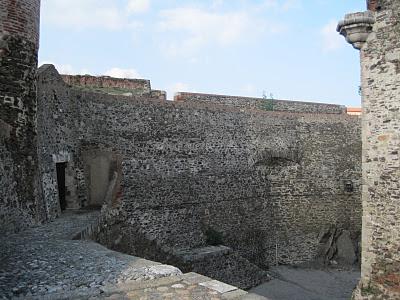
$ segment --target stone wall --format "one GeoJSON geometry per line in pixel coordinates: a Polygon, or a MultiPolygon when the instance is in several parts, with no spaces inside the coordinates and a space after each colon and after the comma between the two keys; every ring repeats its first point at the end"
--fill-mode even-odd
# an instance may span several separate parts
{"type": "Polygon", "coordinates": [[[3,8],[0,12],[0,31],[2,38],[9,36],[19,37],[33,44],[35,49],[37,50],[39,45],[39,34],[40,12],[40,0],[29,0],[25,1],[19,0],[0,0],[0,6],[3,8]]]}
{"type": "Polygon", "coordinates": [[[83,127],[88,144],[123,152],[123,178],[124,208],[132,222],[136,222],[152,239],[161,240],[170,247],[183,248],[205,247],[205,227],[211,227],[222,233],[228,246],[233,245],[246,257],[254,256],[252,242],[258,243],[256,257],[259,263],[270,264],[275,254],[276,241],[279,248],[279,260],[283,263],[293,263],[311,259],[316,255],[317,237],[321,226],[336,223],[351,229],[355,232],[360,230],[359,170],[356,165],[360,158],[360,148],[358,119],[317,116],[297,116],[280,114],[255,114],[229,110],[223,107],[212,109],[201,105],[168,103],[162,105],[145,101],[125,102],[121,105],[113,105],[116,100],[97,98],[90,101],[91,95],[85,94],[88,107],[80,108],[93,118],[83,127]],[[356,190],[347,194],[344,190],[346,179],[352,181],[356,190]],[[105,130],[113,132],[112,136],[102,135],[105,130]],[[265,253],[265,257],[259,258],[259,253],[265,253]]]}
{"type": "Polygon", "coordinates": [[[107,76],[102,76],[80,75],[62,75],[62,79],[68,84],[74,86],[88,87],[111,88],[118,88],[135,91],[137,90],[149,94],[151,89],[150,80],[140,79],[115,78],[107,76]]]}
{"type": "Polygon", "coordinates": [[[116,251],[142,257],[153,260],[174,265],[184,272],[196,272],[244,289],[250,288],[265,282],[270,279],[267,272],[249,261],[245,258],[239,255],[237,251],[225,246],[210,246],[192,249],[174,249],[165,245],[162,240],[151,239],[147,236],[146,229],[141,228],[134,224],[126,222],[126,218],[123,211],[117,210],[112,210],[108,209],[103,209],[100,221],[96,226],[76,237],[94,240],[116,251]]]}
{"type": "Polygon", "coordinates": [[[346,108],[340,105],[319,103],[298,101],[292,101],[271,99],[231,96],[210,94],[190,93],[181,92],[176,94],[174,100],[182,102],[185,101],[191,101],[221,104],[240,108],[261,110],[268,111],[276,111],[302,113],[315,113],[338,114],[346,113],[346,108]]]}
{"type": "MultiPolygon", "coordinates": [[[[61,151],[70,153],[76,173],[77,195],[88,193],[86,182],[90,181],[83,153],[95,150],[112,153],[121,160],[121,179],[119,191],[115,194],[126,213],[126,222],[141,230],[148,240],[155,240],[172,249],[193,249],[207,246],[207,233],[209,228],[221,234],[225,245],[232,248],[244,257],[261,266],[273,263],[297,263],[315,258],[319,247],[318,235],[322,227],[335,224],[340,228],[349,229],[355,238],[360,232],[360,161],[361,151],[359,118],[342,114],[299,114],[245,110],[229,106],[198,102],[171,102],[139,97],[122,97],[71,89],[60,83],[55,83],[56,73],[46,72],[40,80],[40,93],[44,103],[56,101],[68,103],[57,122],[64,124],[73,121],[63,132],[75,136],[71,140],[58,138],[53,143],[62,148],[51,149],[46,153],[47,161],[51,163],[51,156],[61,151]],[[344,188],[348,182],[354,189],[349,192],[344,188]],[[70,146],[64,149],[60,146],[60,142],[70,146]]],[[[86,206],[87,200],[76,196],[77,206],[86,206]]],[[[48,109],[60,109],[60,104],[56,106],[47,104],[48,109]]],[[[59,127],[52,120],[50,127],[59,127]]]]}
{"type": "Polygon", "coordinates": [[[379,10],[380,9],[379,0],[367,0],[367,6],[368,10],[372,11],[376,11],[379,6],[379,10]]]}
{"type": "Polygon", "coordinates": [[[36,111],[37,107],[36,90],[36,77],[39,31],[39,16],[40,0],[0,0],[0,120],[0,233],[16,231],[45,219],[44,207],[37,187],[37,155],[36,132],[36,111]]]}
{"type": "Polygon", "coordinates": [[[243,289],[248,289],[263,283],[269,280],[269,277],[266,272],[250,262],[235,251],[228,247],[224,246],[208,246],[206,247],[190,250],[186,250],[175,252],[176,264],[183,272],[195,272],[203,275],[208,276],[223,282],[227,282],[232,285],[237,286],[243,289]]]}
{"type": "Polygon", "coordinates": [[[363,178],[364,182],[363,191],[363,228],[362,279],[357,299],[400,299],[400,201],[400,162],[399,158],[400,136],[400,91],[400,2],[396,0],[382,0],[380,1],[369,1],[370,7],[376,10],[376,22],[368,39],[361,51],[363,106],[363,178]]]}
{"type": "Polygon", "coordinates": [[[78,88],[96,92],[118,95],[131,96],[144,96],[162,100],[166,100],[166,91],[152,90],[150,80],[140,79],[115,78],[107,76],[103,76],[77,75],[61,75],[64,82],[71,86],[78,88]]]}
{"type": "MultiPolygon", "coordinates": [[[[79,179],[82,175],[83,166],[75,166],[81,161],[77,158],[81,155],[79,151],[80,139],[78,133],[78,129],[81,125],[79,117],[79,109],[80,103],[71,99],[69,89],[53,66],[49,65],[45,65],[39,68],[38,75],[38,140],[39,172],[41,185],[46,203],[46,212],[49,220],[56,218],[61,212],[57,183],[56,163],[66,163],[66,200],[68,209],[79,208],[85,204],[87,191],[84,185],[78,185],[79,179]]],[[[80,182],[84,182],[83,178],[80,182]]]]}

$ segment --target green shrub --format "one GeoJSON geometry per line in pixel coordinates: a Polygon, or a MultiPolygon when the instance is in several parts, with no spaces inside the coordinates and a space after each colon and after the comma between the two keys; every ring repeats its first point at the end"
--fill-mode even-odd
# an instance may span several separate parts
{"type": "Polygon", "coordinates": [[[210,227],[208,227],[204,233],[206,237],[206,242],[208,245],[215,246],[222,245],[223,243],[223,236],[221,233],[210,227]]]}

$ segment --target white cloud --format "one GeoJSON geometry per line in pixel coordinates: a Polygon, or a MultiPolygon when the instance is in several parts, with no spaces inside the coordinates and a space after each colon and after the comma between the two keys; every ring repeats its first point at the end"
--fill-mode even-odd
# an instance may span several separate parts
{"type": "Polygon", "coordinates": [[[292,9],[296,9],[301,7],[301,1],[299,0],[285,0],[287,1],[283,2],[281,6],[282,10],[287,11],[292,9]]]}
{"type": "Polygon", "coordinates": [[[134,69],[126,69],[116,68],[112,68],[104,73],[104,75],[117,78],[128,78],[133,79],[142,78],[142,76],[134,69]]]}
{"type": "Polygon", "coordinates": [[[211,8],[214,9],[216,9],[220,7],[224,4],[224,0],[212,0],[211,8]]]}
{"type": "Polygon", "coordinates": [[[76,70],[72,65],[68,64],[59,64],[49,61],[43,61],[39,62],[39,65],[49,64],[54,65],[57,70],[60,74],[73,75],[81,75],[90,74],[90,72],[88,69],[84,68],[80,69],[81,70],[76,70]]]}
{"type": "MultiPolygon", "coordinates": [[[[98,76],[96,75],[91,72],[86,68],[84,68],[78,69],[69,64],[59,64],[49,61],[41,61],[38,65],[50,64],[54,65],[57,70],[60,74],[73,75],[85,75],[89,74],[94,76],[98,76]]],[[[133,79],[144,78],[134,69],[124,69],[115,67],[110,69],[103,73],[106,77],[107,76],[118,78],[126,78],[133,79]]]]}
{"type": "Polygon", "coordinates": [[[257,7],[260,9],[272,9],[285,12],[289,10],[301,8],[302,4],[302,0],[265,0],[257,7]]]}
{"type": "Polygon", "coordinates": [[[262,5],[265,7],[277,7],[278,5],[278,1],[276,0],[266,0],[262,2],[262,5]]]}
{"type": "Polygon", "coordinates": [[[147,12],[150,8],[150,0],[129,0],[127,7],[128,12],[134,14],[143,13],[147,12]]]}
{"type": "Polygon", "coordinates": [[[320,32],[322,39],[322,46],[324,51],[333,51],[343,47],[344,43],[342,37],[337,33],[336,29],[338,22],[339,21],[333,20],[332,20],[322,28],[320,32]]]}
{"type": "Polygon", "coordinates": [[[176,55],[183,54],[192,54],[207,44],[213,44],[219,46],[226,46],[253,38],[265,33],[273,33],[281,31],[283,28],[275,24],[270,24],[265,20],[250,14],[244,11],[228,12],[217,12],[196,8],[179,8],[164,10],[160,14],[162,20],[158,23],[158,27],[161,32],[174,33],[179,34],[179,40],[169,39],[167,43],[161,46],[170,54],[176,55]]]}
{"type": "Polygon", "coordinates": [[[102,0],[42,0],[42,15],[43,23],[47,23],[53,25],[64,28],[81,30],[82,29],[92,28],[114,30],[118,30],[126,28],[137,28],[141,26],[141,23],[134,20],[130,19],[126,11],[117,6],[114,1],[102,0]]]}
{"type": "Polygon", "coordinates": [[[257,90],[256,86],[253,84],[250,83],[246,84],[240,89],[241,93],[247,96],[254,96],[256,94],[257,90]]]}

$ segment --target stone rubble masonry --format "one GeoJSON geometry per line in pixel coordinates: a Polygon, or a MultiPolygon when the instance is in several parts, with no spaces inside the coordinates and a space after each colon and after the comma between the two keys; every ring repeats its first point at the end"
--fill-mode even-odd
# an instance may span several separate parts
{"type": "Polygon", "coordinates": [[[40,0],[0,0],[0,31],[1,37],[10,36],[18,37],[24,40],[31,42],[37,50],[39,46],[39,42],[40,4],[40,0]]]}
{"type": "Polygon", "coordinates": [[[361,204],[360,199],[361,167],[360,119],[346,114],[343,106],[300,102],[197,94],[194,101],[164,101],[162,92],[152,90],[148,81],[142,83],[146,93],[133,93],[130,97],[107,94],[107,89],[125,89],[124,80],[108,78],[87,89],[75,84],[67,85],[52,65],[41,66],[36,79],[39,17],[39,0],[19,1],[1,0],[0,22],[2,30],[0,58],[0,157],[1,202],[0,227],[2,231],[15,231],[42,221],[58,218],[61,209],[57,189],[56,163],[66,163],[66,205],[69,210],[93,205],[92,194],[96,176],[109,180],[109,186],[102,186],[106,192],[103,203],[122,212],[113,218],[119,221],[119,229],[105,237],[108,246],[150,258],[154,255],[181,253],[195,253],[209,246],[210,231],[221,235],[221,243],[233,250],[227,255],[219,251],[203,260],[194,259],[192,267],[217,275],[221,270],[208,268],[220,256],[221,264],[240,271],[240,266],[232,263],[239,260],[247,265],[237,277],[228,280],[246,286],[254,279],[247,275],[275,263],[294,264],[314,259],[318,253],[320,229],[334,224],[339,230],[348,230],[352,239],[357,240],[361,227],[361,204]],[[90,169],[90,164],[96,155],[109,170],[102,168],[98,174],[90,169]],[[106,89],[103,93],[96,88],[106,89]]]}
{"type": "Polygon", "coordinates": [[[267,282],[270,278],[266,271],[261,269],[244,258],[230,248],[225,246],[209,246],[202,248],[198,248],[190,250],[191,251],[185,250],[174,254],[178,257],[177,264],[182,271],[190,271],[202,274],[224,282],[228,282],[233,285],[243,289],[247,289],[258,285],[267,282]]]}
{"type": "Polygon", "coordinates": [[[167,95],[166,91],[158,90],[151,90],[150,96],[152,97],[150,98],[162,100],[167,100],[167,95]]]}
{"type": "Polygon", "coordinates": [[[207,247],[207,229],[211,228],[221,234],[223,244],[245,259],[262,268],[276,262],[287,264],[298,263],[314,259],[318,252],[319,243],[318,236],[321,228],[334,224],[340,229],[348,230],[355,241],[361,230],[361,140],[360,117],[344,114],[275,112],[242,108],[200,101],[166,101],[140,96],[125,97],[92,92],[67,86],[53,66],[41,66],[38,80],[39,94],[38,120],[39,152],[42,187],[46,195],[47,214],[58,214],[59,210],[55,173],[55,161],[66,161],[72,184],[69,193],[68,206],[74,208],[90,205],[90,173],[87,168],[87,153],[110,153],[119,158],[121,167],[120,190],[116,194],[119,200],[107,202],[109,206],[116,205],[122,213],[119,229],[105,235],[103,244],[130,254],[158,260],[163,248],[166,254],[178,251],[207,247]],[[347,183],[353,187],[351,191],[346,190],[347,183]]]}
{"type": "Polygon", "coordinates": [[[118,92],[127,96],[139,96],[151,96],[149,97],[162,100],[166,100],[166,92],[158,90],[152,90],[150,80],[142,79],[115,78],[107,76],[99,76],[99,77],[88,75],[61,75],[62,79],[69,85],[76,87],[80,87],[106,93],[111,94],[118,92]]]}
{"type": "Polygon", "coordinates": [[[196,272],[230,284],[243,289],[247,289],[256,286],[269,280],[270,278],[266,271],[252,263],[232,249],[225,246],[210,246],[201,248],[187,249],[175,249],[166,245],[162,240],[156,240],[146,236],[146,231],[133,226],[118,216],[115,211],[103,210],[101,220],[96,226],[82,237],[94,240],[110,249],[120,252],[143,257],[156,261],[160,261],[177,267],[184,272],[196,272]]]}
{"type": "Polygon", "coordinates": [[[38,196],[37,181],[36,113],[37,108],[36,91],[36,80],[37,58],[39,42],[39,16],[40,0],[0,0],[0,187],[0,232],[11,231],[16,231],[45,219],[43,205],[38,196]]]}
{"type": "Polygon", "coordinates": [[[374,8],[377,2],[379,7],[376,12],[376,22],[370,35],[361,52],[363,107],[364,112],[362,124],[363,140],[363,188],[362,192],[363,204],[362,268],[362,278],[360,286],[355,295],[355,299],[400,299],[400,172],[400,45],[400,0],[382,0],[376,1],[369,1],[370,9],[374,8]]]}
{"type": "Polygon", "coordinates": [[[376,11],[379,7],[380,9],[379,0],[367,0],[367,6],[368,10],[372,11],[376,11]]]}
{"type": "Polygon", "coordinates": [[[269,111],[294,112],[295,113],[315,113],[338,114],[342,114],[346,113],[346,107],[341,105],[330,104],[310,102],[281,100],[258,98],[243,97],[222,95],[194,93],[180,92],[175,95],[174,100],[179,102],[190,101],[216,103],[246,109],[253,109],[269,111]]]}

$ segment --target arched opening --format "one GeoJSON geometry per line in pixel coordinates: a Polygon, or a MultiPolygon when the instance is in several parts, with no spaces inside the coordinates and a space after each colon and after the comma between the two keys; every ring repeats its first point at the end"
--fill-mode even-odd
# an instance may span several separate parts
{"type": "Polygon", "coordinates": [[[66,179],[65,172],[67,164],[66,162],[62,162],[60,163],[56,163],[57,181],[58,191],[59,203],[61,210],[61,211],[65,211],[67,207],[66,194],[66,186],[65,177],[66,179]]]}

